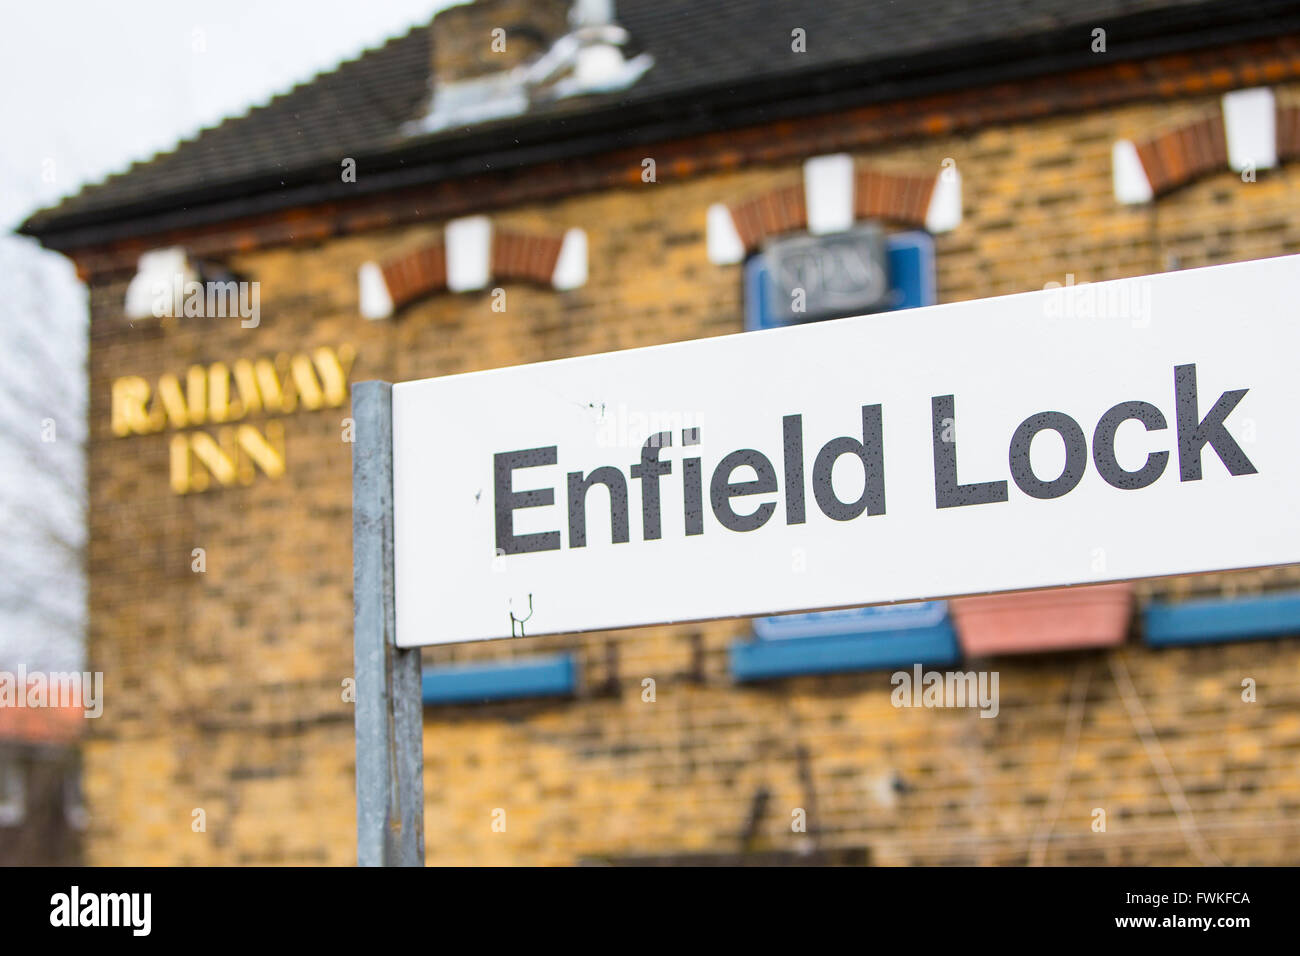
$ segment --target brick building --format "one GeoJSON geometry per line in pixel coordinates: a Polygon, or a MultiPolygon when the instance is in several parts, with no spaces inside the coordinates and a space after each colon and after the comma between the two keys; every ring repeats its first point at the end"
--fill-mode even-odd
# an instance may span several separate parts
{"type": "MultiPolygon", "coordinates": [[[[1067,2],[872,5],[830,0],[805,10],[765,0],[712,3],[477,0],[30,219],[22,230],[74,259],[91,292],[89,662],[106,676],[106,710],[83,746],[89,863],[332,863],[354,860],[349,409],[346,382],[420,378],[742,331],[767,321],[753,277],[787,238],[882,227],[892,255],[920,249],[911,283],[922,300],[948,302],[1300,251],[1300,9],[1293,4],[1108,0],[1087,11],[1067,2]],[[211,295],[191,312],[187,288],[257,282],[257,295],[214,316],[211,295]]],[[[940,604],[916,619],[771,640],[745,620],[443,647],[426,651],[426,828],[431,864],[817,860],[879,864],[1290,863],[1300,859],[1300,573],[1279,569],[940,604]],[[1000,714],[893,707],[890,673],[917,660],[1000,672],[1000,714]]]]}

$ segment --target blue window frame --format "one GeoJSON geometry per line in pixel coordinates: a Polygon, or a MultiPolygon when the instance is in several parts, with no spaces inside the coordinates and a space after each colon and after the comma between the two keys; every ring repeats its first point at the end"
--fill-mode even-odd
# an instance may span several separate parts
{"type": "Polygon", "coordinates": [[[730,659],[733,678],[740,682],[791,676],[859,670],[894,669],[916,665],[943,666],[960,660],[960,650],[946,602],[921,602],[907,604],[759,618],[754,621],[755,639],[736,641],[731,648],[730,659]]]}
{"type": "Polygon", "coordinates": [[[1143,612],[1144,642],[1153,646],[1170,646],[1210,642],[1259,639],[1300,634],[1300,591],[1289,591],[1246,597],[1197,599],[1175,603],[1158,602],[1147,606],[1143,612]]]}
{"type": "Polygon", "coordinates": [[[425,705],[436,705],[509,700],[527,698],[571,696],[577,689],[578,671],[576,656],[573,652],[525,657],[521,659],[426,668],[422,675],[422,698],[425,705]]]}
{"type": "MultiPolygon", "coordinates": [[[[933,239],[927,232],[915,231],[888,236],[886,241],[891,287],[895,295],[895,304],[885,312],[937,304],[937,299],[933,239]]],[[[767,278],[767,263],[760,253],[749,257],[744,269],[745,330],[750,331],[780,327],[784,324],[773,318],[769,304],[771,288],[767,278]]]]}

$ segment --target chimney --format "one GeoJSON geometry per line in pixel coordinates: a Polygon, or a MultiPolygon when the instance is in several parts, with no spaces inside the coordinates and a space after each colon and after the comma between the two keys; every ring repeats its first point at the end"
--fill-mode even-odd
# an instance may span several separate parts
{"type": "Polygon", "coordinates": [[[528,63],[543,55],[569,28],[568,19],[570,4],[567,0],[476,0],[441,11],[432,21],[432,48],[434,89],[456,82],[503,72],[528,63]]]}

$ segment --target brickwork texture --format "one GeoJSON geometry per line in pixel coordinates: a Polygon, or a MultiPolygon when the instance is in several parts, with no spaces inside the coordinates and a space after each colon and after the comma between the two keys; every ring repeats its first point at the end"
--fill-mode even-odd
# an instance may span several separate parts
{"type": "MultiPolygon", "coordinates": [[[[505,311],[494,311],[492,292],[418,295],[388,321],[366,322],[358,310],[357,267],[365,261],[392,262],[442,241],[444,220],[414,222],[233,252],[226,264],[261,284],[261,325],[245,330],[236,319],[126,320],[124,275],[92,281],[89,478],[90,662],[106,674],[106,710],[84,747],[89,864],[350,864],[355,858],[353,711],[343,691],[352,672],[350,467],[346,406],[283,415],[286,474],[179,496],[167,481],[171,432],[117,437],[110,428],[111,381],[120,376],[182,375],[191,366],[349,345],[357,350],[350,379],[407,380],[738,332],[742,322],[741,267],[711,264],[706,251],[706,209],[786,190],[801,205],[798,129],[772,128],[782,157],[694,174],[660,163],[655,183],[639,179],[490,212],[501,235],[553,236],[580,226],[590,238],[590,282],[573,292],[504,278],[505,311]],[[204,548],[206,571],[193,571],[194,549],[204,548]]],[[[727,646],[750,625],[732,621],[439,648],[426,653],[429,665],[572,649],[582,664],[576,699],[427,708],[425,722],[427,859],[432,864],[564,864],[698,853],[861,850],[872,864],[1182,863],[1296,863],[1300,853],[1300,637],[1155,651],[1132,639],[1120,649],[967,662],[1001,672],[1001,715],[983,720],[975,710],[895,709],[885,671],[735,685],[727,671],[727,646]],[[1257,680],[1257,702],[1242,701],[1242,679],[1257,680]],[[1153,758],[1147,723],[1170,767],[1153,758]],[[655,701],[643,700],[643,679],[656,680],[655,701]],[[1106,811],[1106,832],[1093,831],[1096,809],[1106,811]],[[807,832],[790,825],[802,808],[807,832]]],[[[1166,97],[945,131],[855,150],[855,160],[883,183],[930,179],[951,158],[964,177],[964,221],[937,239],[938,296],[948,302],[1040,289],[1047,283],[1106,279],[1300,252],[1300,164],[1285,164],[1247,183],[1224,166],[1143,206],[1119,206],[1112,193],[1111,146],[1120,137],[1143,143],[1215,111],[1218,97],[1179,90],[1166,97]]],[[[1143,597],[1260,591],[1300,582],[1294,569],[1146,583],[1143,597]]]]}

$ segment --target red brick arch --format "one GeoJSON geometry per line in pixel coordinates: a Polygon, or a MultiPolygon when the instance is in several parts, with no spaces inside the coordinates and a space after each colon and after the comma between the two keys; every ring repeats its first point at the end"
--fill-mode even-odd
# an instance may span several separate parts
{"type": "Polygon", "coordinates": [[[446,289],[446,256],[444,243],[440,241],[380,263],[380,268],[395,310],[420,297],[446,289]]]}
{"type": "MultiPolygon", "coordinates": [[[[1136,151],[1155,198],[1159,198],[1195,181],[1230,169],[1225,121],[1221,110],[1215,110],[1198,119],[1135,144],[1136,151]]],[[[1275,111],[1277,160],[1281,163],[1300,159],[1300,107],[1278,105],[1275,111]]]]}
{"type": "MultiPolygon", "coordinates": [[[[936,183],[935,174],[896,174],[863,167],[854,173],[854,217],[859,220],[876,219],[906,226],[923,227],[936,183]]],[[[807,229],[808,225],[804,186],[800,183],[780,187],[729,205],[728,209],[746,254],[756,252],[766,238],[807,229]]]]}
{"type": "Polygon", "coordinates": [[[734,204],[728,207],[746,253],[754,252],[765,238],[790,232],[801,231],[807,227],[807,215],[803,185],[791,185],[777,188],[734,204]]]}
{"type": "Polygon", "coordinates": [[[1138,154],[1154,195],[1158,197],[1201,178],[1228,169],[1229,165],[1225,126],[1222,111],[1216,111],[1195,121],[1136,144],[1138,154]]]}
{"type": "MultiPolygon", "coordinates": [[[[563,234],[549,235],[533,235],[505,230],[493,230],[490,274],[493,281],[521,281],[549,287],[563,243],[563,234]]],[[[379,263],[395,311],[419,298],[447,290],[446,244],[440,240],[379,263]]]]}
{"type": "Polygon", "coordinates": [[[1276,140],[1278,159],[1282,161],[1291,161],[1300,159],[1300,107],[1283,107],[1279,106],[1277,110],[1276,140]]]}
{"type": "Polygon", "coordinates": [[[855,178],[855,216],[859,219],[879,219],[903,225],[921,227],[925,225],[927,213],[936,184],[935,173],[915,174],[892,174],[869,169],[857,170],[855,178]]]}
{"type": "Polygon", "coordinates": [[[542,236],[528,235],[505,231],[493,231],[491,273],[494,279],[525,281],[549,287],[563,243],[563,235],[542,236]]]}

